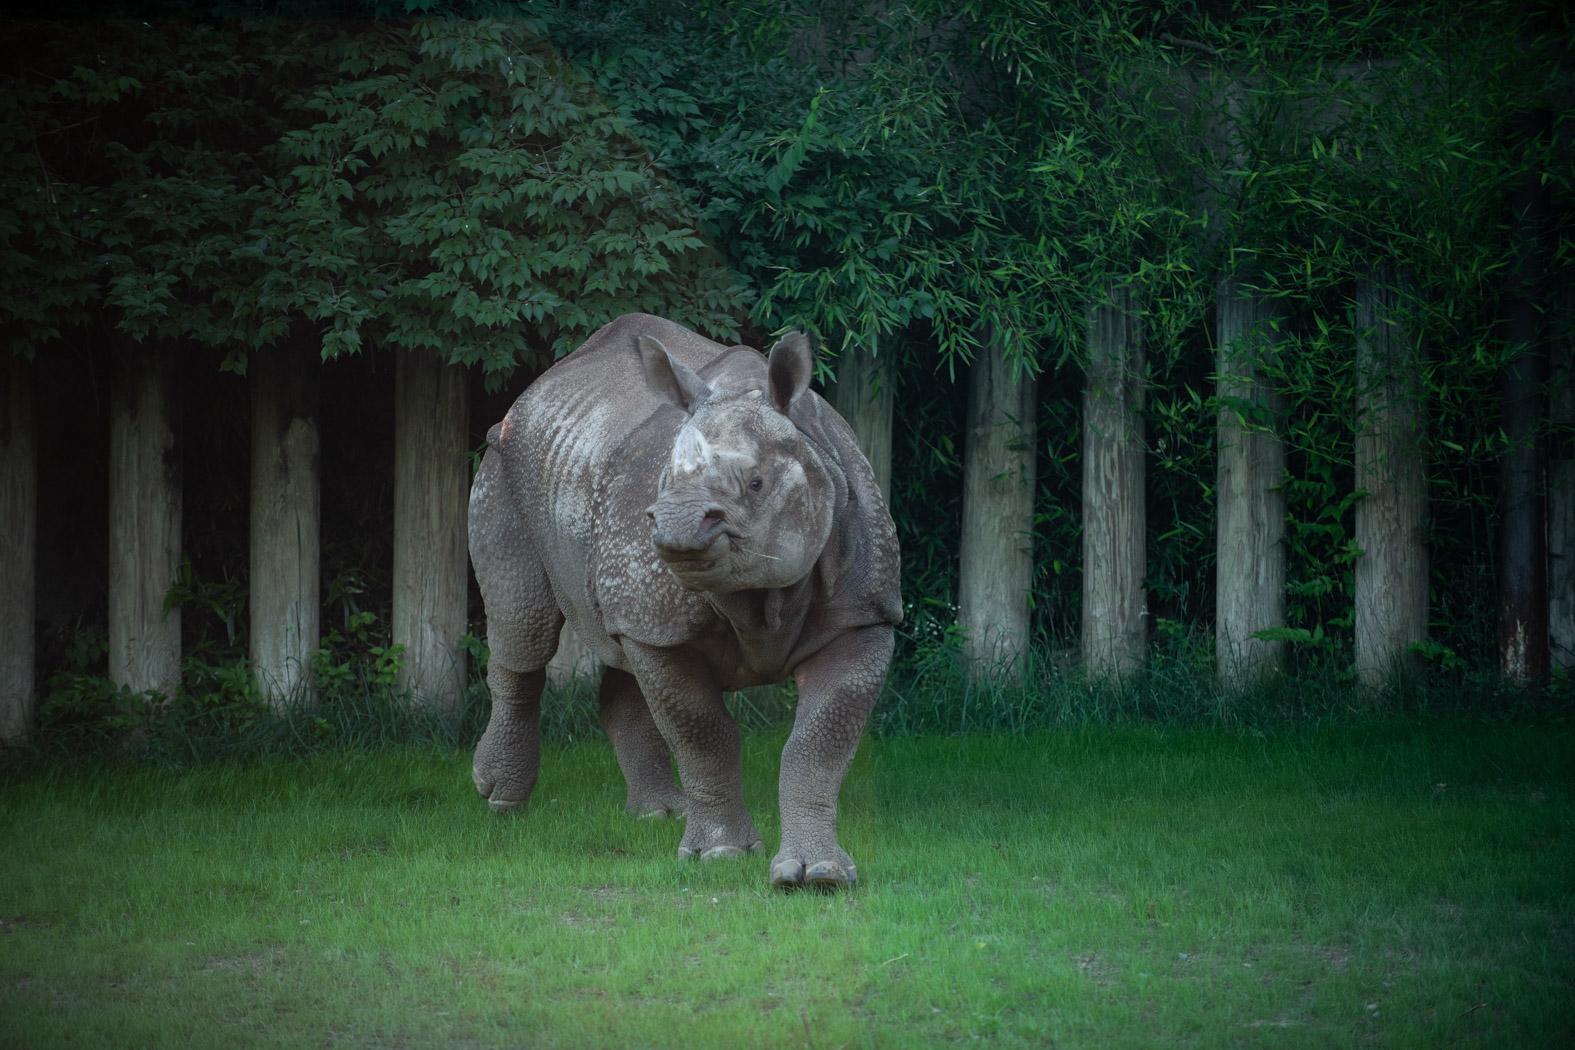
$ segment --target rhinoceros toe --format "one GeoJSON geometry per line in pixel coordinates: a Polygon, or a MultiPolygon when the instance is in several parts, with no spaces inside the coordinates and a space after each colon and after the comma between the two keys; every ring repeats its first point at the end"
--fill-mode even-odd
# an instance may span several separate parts
{"type": "Polygon", "coordinates": [[[805,866],[802,861],[796,858],[787,858],[774,861],[771,870],[770,880],[772,886],[784,889],[797,888],[803,884],[805,866]]]}
{"type": "Polygon", "coordinates": [[[505,814],[515,812],[523,808],[526,803],[522,800],[488,799],[488,809],[495,814],[505,814]]]}
{"type": "Polygon", "coordinates": [[[707,847],[700,849],[681,845],[678,849],[678,856],[682,859],[698,859],[702,861],[727,860],[736,860],[760,852],[763,848],[763,843],[757,840],[747,846],[724,844],[707,847]]]}
{"type": "Polygon", "coordinates": [[[855,865],[849,864],[845,866],[835,861],[821,861],[810,865],[804,872],[804,886],[811,888],[825,890],[833,890],[852,887],[857,881],[857,870],[855,865]]]}
{"type": "Polygon", "coordinates": [[[770,880],[773,887],[788,890],[800,888],[809,888],[828,891],[850,888],[857,883],[857,868],[850,858],[839,850],[839,858],[808,861],[795,854],[784,853],[777,856],[772,863],[770,880]]]}
{"type": "Polygon", "coordinates": [[[632,793],[625,806],[625,813],[642,820],[657,820],[671,817],[681,819],[686,816],[687,806],[682,793],[676,791],[670,794],[639,797],[634,797],[632,793]]]}
{"type": "Polygon", "coordinates": [[[489,809],[494,813],[504,813],[521,809],[527,802],[534,785],[530,780],[520,783],[519,778],[496,775],[485,771],[478,765],[473,767],[472,778],[477,792],[487,801],[489,809]]]}

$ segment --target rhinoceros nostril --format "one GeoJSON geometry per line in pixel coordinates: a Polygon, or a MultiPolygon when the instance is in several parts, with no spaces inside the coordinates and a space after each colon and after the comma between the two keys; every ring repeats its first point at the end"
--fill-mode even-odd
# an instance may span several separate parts
{"type": "Polygon", "coordinates": [[[704,524],[708,526],[713,526],[721,523],[726,520],[726,516],[723,510],[719,507],[714,506],[707,509],[702,519],[704,524]]]}

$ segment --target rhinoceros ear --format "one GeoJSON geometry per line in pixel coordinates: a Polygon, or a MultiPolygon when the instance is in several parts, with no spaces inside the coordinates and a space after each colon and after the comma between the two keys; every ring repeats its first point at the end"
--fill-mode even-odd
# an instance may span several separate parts
{"type": "Polygon", "coordinates": [[[643,335],[638,338],[637,343],[648,388],[687,413],[692,411],[712,393],[711,387],[692,369],[672,356],[662,343],[653,337],[643,335]]]}
{"type": "Polygon", "coordinates": [[[813,357],[808,338],[802,332],[792,331],[782,338],[769,350],[768,369],[771,400],[782,413],[787,414],[793,402],[808,388],[813,373],[813,357]]]}

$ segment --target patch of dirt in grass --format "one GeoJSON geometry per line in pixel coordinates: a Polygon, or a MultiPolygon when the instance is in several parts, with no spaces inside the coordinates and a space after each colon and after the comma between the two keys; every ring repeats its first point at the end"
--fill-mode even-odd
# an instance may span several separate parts
{"type": "Polygon", "coordinates": [[[1347,969],[1350,963],[1351,955],[1350,951],[1343,946],[1332,945],[1328,946],[1315,946],[1312,950],[1313,954],[1322,960],[1332,969],[1339,971],[1347,969]]]}
{"type": "Polygon", "coordinates": [[[380,857],[388,855],[392,850],[392,844],[386,839],[379,838],[370,841],[349,843],[330,849],[328,853],[338,861],[352,861],[369,857],[380,857]]]}
{"type": "Polygon", "coordinates": [[[54,929],[56,925],[54,921],[30,915],[17,914],[10,916],[0,916],[0,935],[19,933],[26,931],[42,932],[54,929]]]}
{"type": "MultiPolygon", "coordinates": [[[[1351,964],[1354,954],[1350,946],[1341,944],[1319,944],[1300,942],[1294,942],[1284,946],[1284,950],[1290,955],[1315,958],[1334,971],[1345,971],[1351,964]]],[[[1261,951],[1255,947],[1248,955],[1248,960],[1255,964],[1261,959],[1261,951]]],[[[1271,951],[1275,947],[1270,945],[1271,951]]]]}
{"type": "Polygon", "coordinates": [[[573,928],[609,928],[615,925],[604,917],[588,915],[582,912],[564,912],[559,918],[563,925],[573,928]]]}
{"type": "Polygon", "coordinates": [[[281,948],[274,946],[239,954],[210,956],[202,961],[201,968],[204,972],[226,972],[245,973],[254,976],[259,976],[279,965],[284,954],[281,948]]]}
{"type": "Polygon", "coordinates": [[[1113,972],[1113,968],[1095,953],[1089,953],[1082,955],[1074,956],[1073,960],[1080,972],[1099,986],[1106,986],[1110,984],[1113,972]]]}
{"type": "Polygon", "coordinates": [[[592,897],[601,902],[610,902],[627,900],[637,896],[644,896],[625,887],[607,884],[584,888],[592,897]]]}

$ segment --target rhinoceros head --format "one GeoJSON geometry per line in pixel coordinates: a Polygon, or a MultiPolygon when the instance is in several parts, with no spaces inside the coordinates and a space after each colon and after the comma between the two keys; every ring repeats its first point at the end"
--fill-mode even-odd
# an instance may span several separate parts
{"type": "Polygon", "coordinates": [[[717,384],[715,388],[649,335],[638,340],[648,387],[687,413],[659,479],[656,501],[648,508],[653,548],[668,568],[689,590],[723,592],[786,587],[810,573],[830,536],[835,500],[834,480],[822,455],[788,416],[792,404],[808,390],[813,360],[807,338],[796,331],[780,340],[769,352],[766,387],[717,384]]]}

